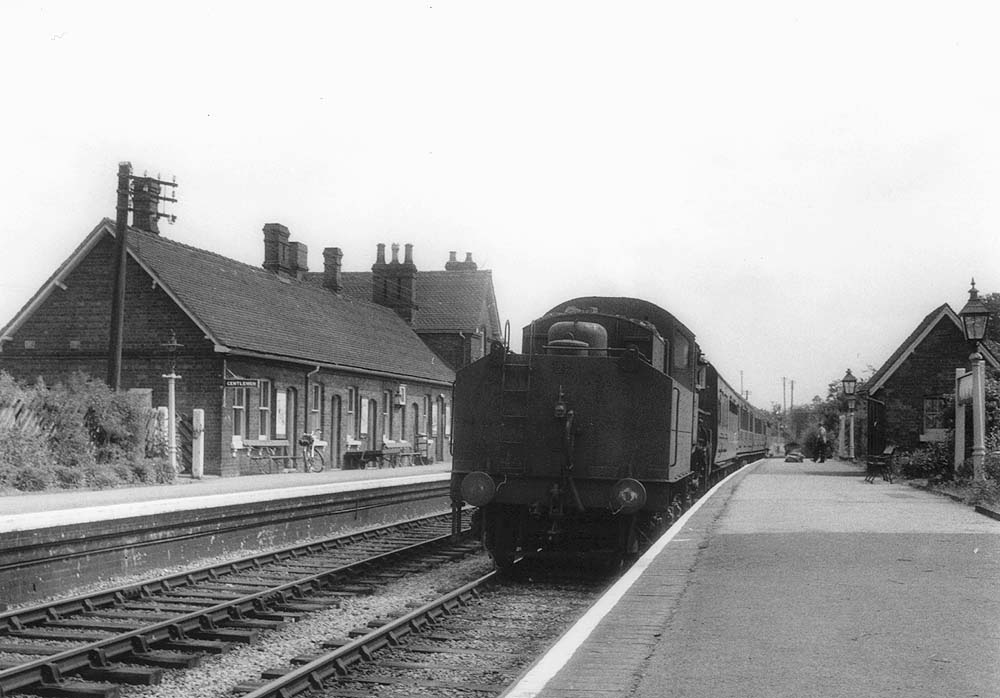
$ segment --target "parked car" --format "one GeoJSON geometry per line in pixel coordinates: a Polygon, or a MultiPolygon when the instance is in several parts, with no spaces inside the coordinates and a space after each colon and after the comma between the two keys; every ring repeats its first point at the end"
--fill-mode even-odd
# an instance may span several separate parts
{"type": "Polygon", "coordinates": [[[804,456],[799,445],[799,444],[793,442],[785,445],[785,462],[796,463],[800,463],[804,461],[804,456]]]}

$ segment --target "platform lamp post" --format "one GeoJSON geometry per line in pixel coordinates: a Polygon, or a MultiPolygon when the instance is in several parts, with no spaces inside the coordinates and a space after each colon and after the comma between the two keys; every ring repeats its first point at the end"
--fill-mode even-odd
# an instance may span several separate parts
{"type": "Polygon", "coordinates": [[[973,353],[969,356],[972,367],[973,438],[972,456],[974,481],[982,482],[985,478],[984,470],[985,446],[985,359],[979,351],[979,342],[985,337],[990,315],[990,311],[978,295],[974,279],[972,279],[969,294],[969,299],[959,314],[962,320],[963,330],[966,340],[972,345],[973,353]]]}
{"type": "Polygon", "coordinates": [[[853,462],[855,459],[855,406],[857,381],[849,368],[842,380],[842,386],[844,394],[847,400],[847,404],[849,412],[849,459],[853,462]]]}
{"type": "Polygon", "coordinates": [[[161,376],[168,381],[168,453],[170,468],[173,473],[178,472],[176,432],[176,381],[182,377],[176,374],[177,351],[185,345],[177,343],[175,332],[171,329],[170,341],[161,345],[168,353],[170,361],[170,373],[161,376]]]}

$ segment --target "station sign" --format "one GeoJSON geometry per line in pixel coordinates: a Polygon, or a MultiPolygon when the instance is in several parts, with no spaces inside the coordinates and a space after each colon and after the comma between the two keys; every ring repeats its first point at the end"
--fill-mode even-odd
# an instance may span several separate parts
{"type": "Polygon", "coordinates": [[[236,379],[224,379],[224,386],[227,388],[258,388],[258,380],[254,379],[246,379],[238,378],[236,379]]]}
{"type": "Polygon", "coordinates": [[[956,402],[959,404],[972,404],[973,400],[973,386],[972,373],[968,372],[956,379],[956,402]]]}

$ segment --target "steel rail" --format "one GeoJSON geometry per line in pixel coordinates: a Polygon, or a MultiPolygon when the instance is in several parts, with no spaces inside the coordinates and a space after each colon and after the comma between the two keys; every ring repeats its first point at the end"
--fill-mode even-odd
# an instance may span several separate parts
{"type": "Polygon", "coordinates": [[[0,672],[0,697],[37,684],[58,682],[75,672],[94,666],[102,666],[119,657],[133,653],[145,653],[159,643],[172,640],[178,641],[189,639],[189,635],[217,630],[222,621],[233,621],[235,625],[248,613],[264,611],[268,603],[283,603],[304,598],[303,590],[315,591],[328,580],[352,571],[376,564],[450,540],[451,531],[433,538],[379,554],[231,600],[107,638],[95,641],[23,664],[0,672]]]}
{"type": "Polygon", "coordinates": [[[435,619],[479,596],[479,589],[497,579],[500,573],[495,570],[409,613],[382,626],[356,640],[296,668],[286,674],[242,695],[241,698],[289,698],[305,691],[321,689],[324,681],[336,674],[343,675],[347,673],[347,668],[361,660],[371,660],[375,652],[391,645],[398,645],[403,638],[430,624],[435,619]]]}

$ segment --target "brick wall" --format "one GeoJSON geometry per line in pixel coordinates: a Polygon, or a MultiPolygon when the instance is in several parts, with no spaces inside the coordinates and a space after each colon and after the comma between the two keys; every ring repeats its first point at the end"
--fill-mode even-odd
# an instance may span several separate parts
{"type": "MultiPolygon", "coordinates": [[[[380,447],[383,434],[393,440],[405,439],[415,446],[420,436],[429,434],[428,416],[430,404],[443,393],[447,404],[451,405],[451,388],[409,380],[393,379],[322,369],[316,374],[310,366],[242,358],[231,358],[226,361],[227,372],[244,378],[269,381],[272,392],[270,412],[260,410],[261,396],[259,387],[247,389],[246,416],[250,438],[255,440],[260,434],[263,415],[269,419],[268,433],[275,439],[275,408],[279,393],[287,394],[288,415],[285,428],[291,454],[298,453],[297,437],[308,430],[320,429],[320,439],[328,442],[329,463],[338,466],[348,446],[348,439],[362,441],[362,448],[380,447]],[[369,416],[366,430],[356,408],[358,401],[369,416]],[[405,386],[406,400],[404,405],[397,405],[400,384],[405,386]],[[320,386],[318,410],[313,395],[315,386],[320,386]],[[355,406],[349,408],[349,399],[353,393],[355,406]],[[309,411],[308,427],[306,422],[307,407],[309,411]]],[[[234,423],[233,389],[229,389],[221,413],[220,446],[224,473],[236,474],[248,468],[244,454],[231,452],[234,423]]]]}
{"type": "Polygon", "coordinates": [[[897,445],[910,449],[921,446],[920,435],[923,431],[923,401],[925,397],[946,396],[953,393],[955,368],[969,368],[970,345],[966,341],[961,330],[948,317],[942,317],[926,337],[873,397],[887,403],[885,419],[888,433],[900,434],[905,441],[897,445]],[[892,410],[892,403],[897,401],[913,408],[908,411],[892,410]]]}
{"type": "Polygon", "coordinates": [[[420,333],[421,340],[450,368],[456,371],[465,366],[481,358],[485,355],[481,336],[477,334],[420,333]]]}

